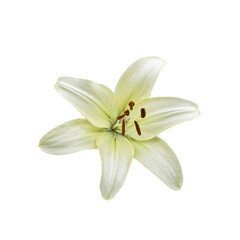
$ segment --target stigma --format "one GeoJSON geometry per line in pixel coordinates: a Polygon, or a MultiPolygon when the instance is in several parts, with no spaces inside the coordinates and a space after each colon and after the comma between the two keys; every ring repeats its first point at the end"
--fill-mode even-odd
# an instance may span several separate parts
{"type": "MultiPolygon", "coordinates": [[[[122,130],[121,132],[123,136],[125,136],[126,126],[126,125],[130,119],[130,111],[132,111],[135,104],[133,101],[130,101],[128,104],[128,105],[130,109],[125,110],[122,114],[117,117],[117,120],[122,121],[122,130]]],[[[138,122],[137,123],[137,119],[135,119],[134,122],[136,131],[139,136],[141,136],[141,129],[138,122]]],[[[140,117],[138,118],[145,118],[146,116],[146,110],[145,108],[141,108],[140,111],[140,117]]]]}

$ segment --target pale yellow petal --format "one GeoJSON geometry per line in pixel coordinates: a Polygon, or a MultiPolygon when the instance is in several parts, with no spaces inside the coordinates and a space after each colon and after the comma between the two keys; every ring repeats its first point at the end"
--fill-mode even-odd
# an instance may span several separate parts
{"type": "Polygon", "coordinates": [[[175,154],[169,146],[164,141],[157,137],[147,141],[138,141],[130,140],[134,147],[134,157],[153,173],[169,187],[175,190],[179,190],[181,188],[183,181],[183,177],[181,167],[179,162],[175,154]]]}
{"type": "Polygon", "coordinates": [[[92,149],[96,148],[96,139],[99,135],[103,129],[96,128],[85,119],[76,119],[67,122],[53,129],[43,136],[39,143],[39,147],[45,152],[56,155],[67,154],[87,149],[92,149]]]}
{"type": "Polygon", "coordinates": [[[129,66],[127,70],[123,74],[119,80],[115,89],[115,94],[119,102],[119,107],[120,111],[126,110],[127,106],[130,101],[134,101],[136,103],[145,98],[149,98],[150,96],[156,80],[161,70],[167,62],[157,57],[145,57],[140,59],[129,66]]]}
{"type": "Polygon", "coordinates": [[[95,83],[95,82],[83,79],[79,79],[66,77],[61,77],[63,78],[59,78],[56,84],[56,90],[61,94],[80,112],[87,118],[89,122],[91,122],[94,126],[98,127],[109,128],[116,119],[117,115],[117,109],[115,99],[115,97],[113,93],[110,89],[103,85],[95,83]]]}
{"type": "Polygon", "coordinates": [[[132,144],[124,137],[117,133],[111,132],[103,132],[98,138],[96,143],[101,157],[102,163],[102,174],[100,186],[101,191],[103,198],[107,199],[111,199],[115,196],[122,186],[124,182],[128,172],[133,157],[134,151],[132,144]]]}
{"type": "Polygon", "coordinates": [[[134,106],[134,110],[130,112],[130,119],[131,119],[128,123],[126,130],[126,134],[130,136],[135,139],[142,141],[150,139],[154,137],[163,131],[171,127],[184,122],[191,120],[195,118],[200,115],[198,108],[196,104],[190,101],[184,99],[172,97],[158,97],[156,98],[151,98],[143,100],[134,106]],[[139,136],[137,132],[134,124],[134,120],[137,120],[141,130],[141,136],[139,136]],[[140,115],[141,108],[144,108],[146,112],[145,118],[141,118],[140,115]]]}

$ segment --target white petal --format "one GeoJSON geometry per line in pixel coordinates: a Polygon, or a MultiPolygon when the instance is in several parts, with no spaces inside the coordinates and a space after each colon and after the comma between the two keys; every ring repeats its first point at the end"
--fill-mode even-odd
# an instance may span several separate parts
{"type": "Polygon", "coordinates": [[[96,138],[100,135],[101,129],[95,127],[91,124],[85,119],[76,119],[67,122],[55,128],[50,131],[45,135],[44,135],[40,141],[39,146],[43,151],[48,153],[58,155],[71,153],[87,149],[92,149],[96,148],[96,138]]]}
{"type": "Polygon", "coordinates": [[[133,157],[134,151],[132,144],[124,137],[119,134],[112,132],[104,132],[98,137],[97,142],[97,147],[100,153],[101,158],[102,162],[102,174],[100,186],[101,191],[103,198],[108,199],[112,199],[120,189],[124,182],[129,168],[133,157]]]}
{"type": "Polygon", "coordinates": [[[198,106],[194,103],[190,101],[183,99],[171,97],[160,97],[156,98],[152,98],[143,100],[133,107],[135,108],[131,111],[130,116],[131,120],[128,124],[126,134],[130,135],[133,138],[139,140],[145,140],[153,138],[161,132],[171,127],[183,122],[196,118],[199,114],[198,106]],[[141,136],[138,135],[136,131],[133,121],[137,120],[141,130],[141,136]],[[140,114],[140,109],[145,107],[146,113],[146,117],[141,119],[140,114]]]}
{"type": "Polygon", "coordinates": [[[152,89],[159,74],[161,70],[166,63],[167,62],[157,57],[145,57],[135,62],[131,65],[129,67],[123,74],[119,80],[115,89],[115,93],[119,101],[120,110],[126,109],[129,102],[133,101],[136,103],[145,98],[150,97],[152,89]]]}
{"type": "Polygon", "coordinates": [[[81,79],[63,77],[58,79],[56,86],[57,91],[63,95],[70,103],[88,119],[91,123],[97,127],[108,127],[115,121],[117,116],[117,112],[115,100],[115,97],[112,91],[104,85],[98,84],[92,81],[81,79]]]}
{"type": "Polygon", "coordinates": [[[180,164],[175,154],[169,146],[164,141],[157,137],[147,141],[136,141],[132,140],[131,142],[134,147],[134,157],[159,178],[169,187],[175,190],[179,190],[182,186],[183,180],[182,172],[180,164]]]}

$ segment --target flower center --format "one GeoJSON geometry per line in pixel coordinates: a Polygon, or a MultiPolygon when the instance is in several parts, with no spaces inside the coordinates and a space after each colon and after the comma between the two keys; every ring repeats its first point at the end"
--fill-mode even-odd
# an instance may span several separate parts
{"type": "MultiPolygon", "coordinates": [[[[132,111],[135,104],[133,101],[130,101],[129,104],[128,103],[130,109],[125,110],[124,113],[118,116],[117,119],[121,125],[122,134],[124,137],[125,133],[126,125],[130,119],[130,111],[132,111]]],[[[140,137],[141,134],[141,130],[139,124],[135,119],[134,121],[135,127],[137,132],[140,137]]],[[[146,112],[145,108],[141,108],[140,111],[140,116],[141,118],[145,118],[146,114],[146,112]]]]}

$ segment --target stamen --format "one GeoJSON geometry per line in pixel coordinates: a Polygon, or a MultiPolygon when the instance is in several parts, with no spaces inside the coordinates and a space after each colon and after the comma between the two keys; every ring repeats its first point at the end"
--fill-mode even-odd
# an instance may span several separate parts
{"type": "Polygon", "coordinates": [[[145,108],[141,108],[141,118],[145,118],[146,114],[146,112],[145,108]]]}
{"type": "Polygon", "coordinates": [[[127,110],[123,113],[128,116],[129,116],[130,112],[131,111],[127,110]]]}
{"type": "Polygon", "coordinates": [[[124,137],[125,133],[125,120],[123,118],[122,123],[122,134],[124,137]]]}
{"type": "Polygon", "coordinates": [[[136,122],[138,121],[134,121],[136,129],[137,132],[140,137],[141,134],[141,130],[138,123],[136,122]]]}
{"type": "Polygon", "coordinates": [[[117,120],[121,120],[125,115],[126,114],[123,114],[119,116],[118,115],[117,120]]]}
{"type": "Polygon", "coordinates": [[[130,117],[129,116],[125,116],[124,119],[126,125],[130,119],[130,117]]]}
{"type": "Polygon", "coordinates": [[[132,101],[130,101],[128,105],[129,105],[131,111],[132,109],[133,111],[133,106],[136,104],[132,101]]]}
{"type": "Polygon", "coordinates": [[[125,113],[117,117],[117,120],[121,120],[124,116],[129,116],[130,112],[131,111],[127,110],[124,112],[125,113]]]}

